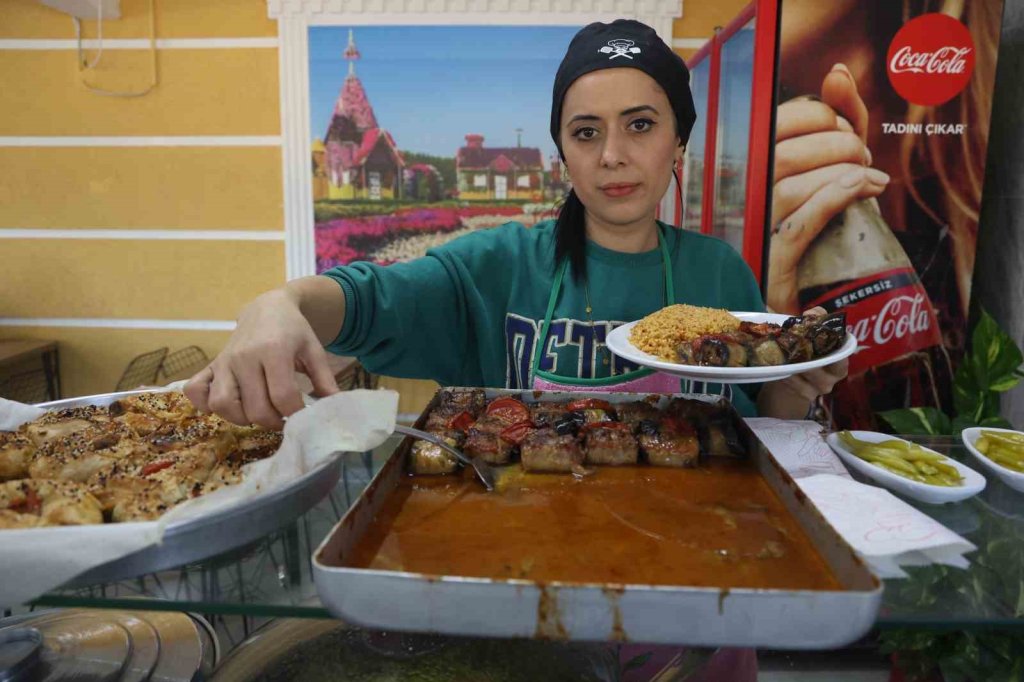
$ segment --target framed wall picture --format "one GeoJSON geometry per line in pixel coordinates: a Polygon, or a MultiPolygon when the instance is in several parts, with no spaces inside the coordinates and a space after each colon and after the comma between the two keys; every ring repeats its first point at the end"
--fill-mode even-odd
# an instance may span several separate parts
{"type": "Polygon", "coordinates": [[[316,271],[358,260],[386,264],[423,256],[427,249],[472,230],[491,227],[513,220],[529,226],[552,213],[565,188],[557,152],[548,132],[550,86],[561,55],[576,27],[501,26],[314,26],[309,29],[310,129],[312,133],[312,190],[316,271]]]}
{"type": "MultiPolygon", "coordinates": [[[[359,260],[386,264],[420,257],[431,247],[470,231],[517,220],[528,227],[553,215],[567,187],[548,127],[552,83],[561,57],[575,31],[590,22],[632,17],[652,26],[670,43],[672,20],[682,13],[680,0],[590,2],[542,0],[520,2],[403,0],[368,2],[353,0],[268,0],[269,14],[279,20],[284,200],[288,279],[359,260]]],[[[663,215],[674,214],[674,204],[662,207],[663,215]]]]}

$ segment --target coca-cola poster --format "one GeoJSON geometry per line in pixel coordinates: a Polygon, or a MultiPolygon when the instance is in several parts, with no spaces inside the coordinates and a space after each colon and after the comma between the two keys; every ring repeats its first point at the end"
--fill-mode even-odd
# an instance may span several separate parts
{"type": "Polygon", "coordinates": [[[828,405],[838,427],[878,428],[876,412],[908,406],[950,407],[952,373],[963,353],[975,255],[1002,8],[1000,0],[919,1],[899,0],[782,0],[779,12],[779,56],[765,290],[767,303],[773,311],[794,314],[815,306],[846,312],[848,329],[856,336],[861,349],[850,361],[850,377],[838,386],[828,405]]]}

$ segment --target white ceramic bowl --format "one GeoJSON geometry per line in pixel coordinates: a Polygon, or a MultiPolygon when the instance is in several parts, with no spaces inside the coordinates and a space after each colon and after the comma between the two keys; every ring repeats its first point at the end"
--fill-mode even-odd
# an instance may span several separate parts
{"type": "MultiPolygon", "coordinates": [[[[862,459],[846,449],[839,439],[838,433],[831,433],[826,439],[828,444],[847,465],[883,486],[905,496],[925,503],[938,504],[960,501],[976,495],[985,488],[986,480],[981,474],[954,459],[943,456],[945,462],[958,470],[963,479],[962,485],[954,487],[946,487],[917,482],[895,474],[862,459]]],[[[852,435],[859,440],[875,443],[891,440],[904,440],[891,435],[867,431],[851,431],[852,435]]]]}
{"type": "MultiPolygon", "coordinates": [[[[627,360],[674,376],[699,381],[734,384],[755,383],[779,380],[817,368],[827,366],[852,355],[857,349],[856,337],[848,333],[842,347],[825,356],[806,362],[766,367],[709,367],[669,362],[636,348],[630,341],[631,330],[640,321],[634,321],[618,327],[608,334],[606,344],[613,354],[627,360]]],[[[780,325],[788,319],[790,315],[750,312],[731,312],[742,321],[775,323],[780,325]]]]}
{"type": "Polygon", "coordinates": [[[975,443],[981,436],[981,431],[988,431],[1024,435],[1022,432],[1009,429],[982,427],[974,427],[963,430],[961,437],[967,449],[983,466],[1001,479],[1005,484],[1018,491],[1024,491],[1024,473],[1015,471],[995,462],[976,449],[975,443]]]}

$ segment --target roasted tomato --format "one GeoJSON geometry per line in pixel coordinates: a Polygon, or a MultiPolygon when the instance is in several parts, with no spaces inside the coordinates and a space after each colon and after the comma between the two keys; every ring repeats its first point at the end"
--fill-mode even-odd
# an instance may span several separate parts
{"type": "Polygon", "coordinates": [[[571,411],[600,410],[613,413],[614,409],[610,403],[604,400],[592,398],[573,400],[567,405],[567,409],[571,411]]]}
{"type": "Polygon", "coordinates": [[[529,420],[529,411],[525,404],[521,401],[513,398],[500,398],[491,402],[486,409],[486,414],[494,416],[510,424],[517,424],[521,422],[529,420]]]}
{"type": "Polygon", "coordinates": [[[503,440],[518,446],[523,439],[535,428],[532,422],[528,421],[522,421],[506,428],[502,430],[499,437],[503,440]]]}
{"type": "Polygon", "coordinates": [[[675,416],[666,416],[662,418],[661,424],[662,428],[669,430],[681,435],[696,435],[696,429],[689,421],[681,417],[675,416]]]}
{"type": "Polygon", "coordinates": [[[448,427],[453,430],[461,431],[465,431],[477,421],[469,411],[463,411],[448,421],[448,427]]]}

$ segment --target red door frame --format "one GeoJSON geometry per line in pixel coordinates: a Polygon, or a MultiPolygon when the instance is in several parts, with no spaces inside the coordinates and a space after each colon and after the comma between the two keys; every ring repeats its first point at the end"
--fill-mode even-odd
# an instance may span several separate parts
{"type": "Polygon", "coordinates": [[[704,169],[701,221],[701,233],[706,235],[711,234],[713,226],[715,191],[714,193],[717,152],[720,83],[721,67],[721,31],[717,31],[710,44],[710,59],[707,121],[705,127],[704,169]]]}
{"type": "Polygon", "coordinates": [[[775,71],[779,4],[778,0],[757,0],[757,23],[755,27],[754,66],[751,105],[751,117],[745,203],[743,257],[760,283],[766,274],[763,267],[765,236],[767,232],[767,207],[770,203],[770,189],[768,182],[771,170],[774,130],[775,71]]]}
{"type": "MultiPolygon", "coordinates": [[[[754,0],[687,61],[691,71],[704,60],[710,58],[708,93],[705,130],[704,171],[701,216],[701,233],[710,235],[713,225],[715,198],[715,183],[722,45],[756,17],[754,55],[745,197],[744,224],[742,255],[758,280],[762,279],[766,208],[774,113],[775,65],[778,13],[778,0],[754,0]]],[[[681,206],[677,210],[677,224],[681,224],[681,206]]]]}
{"type": "MultiPolygon", "coordinates": [[[[692,75],[695,68],[711,54],[715,41],[714,37],[699,49],[686,63],[692,75]]],[[[697,116],[705,115],[707,119],[705,126],[705,145],[707,144],[708,132],[713,120],[717,121],[717,91],[714,92],[715,120],[706,112],[696,111],[697,116]]],[[[683,187],[687,187],[690,181],[686,173],[686,164],[681,160],[677,167],[679,171],[683,187]]],[[[683,226],[683,201],[676,209],[675,225],[683,226]]],[[[706,165],[709,157],[705,147],[705,176],[701,183],[704,187],[704,193],[701,197],[707,197],[707,180],[706,165]]],[[[708,106],[709,112],[712,105],[712,99],[710,90],[713,79],[709,69],[708,85],[709,89],[708,106]]],[[[704,204],[702,200],[701,219],[701,233],[706,233],[704,227],[704,204]]]]}

